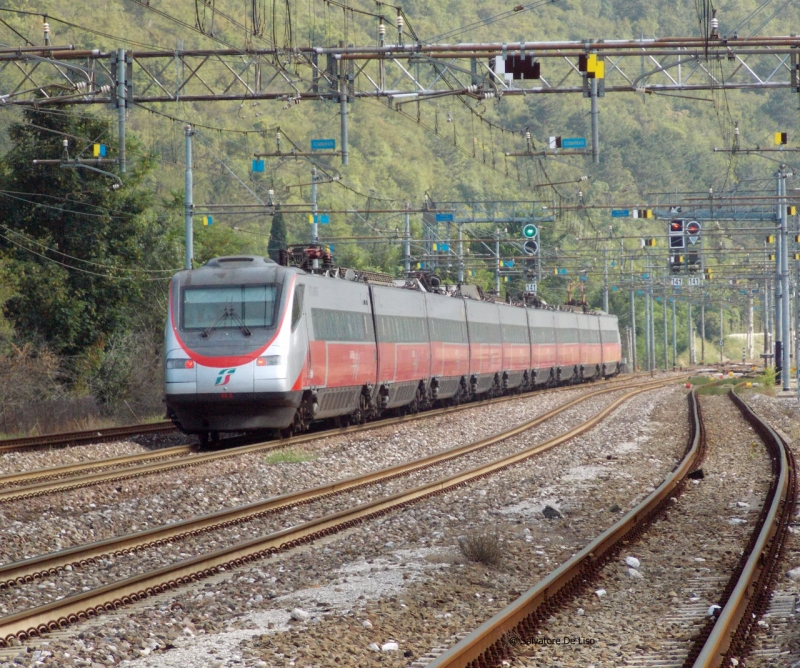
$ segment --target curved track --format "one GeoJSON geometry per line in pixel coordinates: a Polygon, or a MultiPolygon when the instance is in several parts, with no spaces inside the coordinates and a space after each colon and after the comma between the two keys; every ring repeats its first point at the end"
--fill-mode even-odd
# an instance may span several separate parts
{"type": "MultiPolygon", "coordinates": [[[[187,583],[297,546],[385,514],[395,509],[484,477],[567,441],[594,427],[626,401],[640,393],[674,382],[674,378],[643,384],[620,397],[587,421],[553,439],[488,463],[338,512],[210,553],[190,558],[168,566],[0,619],[0,645],[43,633],[187,583]]],[[[16,582],[30,581],[46,573],[55,573],[67,564],[87,562],[117,549],[127,551],[139,549],[144,545],[171,540],[192,532],[202,532],[227,523],[246,521],[246,516],[271,512],[276,508],[293,505],[379,480],[387,480],[487,446],[523,432],[586,398],[579,397],[548,414],[481,441],[396,467],[252,505],[121,538],[114,546],[108,541],[33,559],[4,567],[0,573],[7,587],[16,582]]],[[[588,395],[592,396],[626,388],[612,387],[588,395]]]]}
{"type": "MultiPolygon", "coordinates": [[[[427,668],[492,668],[513,657],[515,643],[528,641],[535,635],[540,624],[588,584],[608,561],[616,556],[624,541],[628,543],[646,531],[650,522],[658,516],[670,498],[679,495],[687,476],[703,459],[705,447],[704,429],[695,390],[689,394],[692,435],[683,460],[663,483],[639,505],[574,556],[500,612],[428,664],[427,668]]],[[[748,546],[724,593],[722,610],[717,618],[711,620],[695,642],[684,664],[688,668],[699,668],[735,665],[747,651],[750,633],[768,604],[770,583],[775,578],[783,546],[794,511],[796,491],[795,459],[783,440],[737,396],[731,392],[731,398],[764,441],[771,455],[773,474],[770,489],[748,546]]]]}

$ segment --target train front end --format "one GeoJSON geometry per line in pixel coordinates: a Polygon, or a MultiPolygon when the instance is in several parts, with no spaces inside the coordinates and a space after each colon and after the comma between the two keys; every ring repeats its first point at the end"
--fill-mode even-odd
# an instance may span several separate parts
{"type": "Polygon", "coordinates": [[[215,440],[221,432],[255,431],[284,428],[291,424],[303,393],[297,386],[306,356],[304,350],[292,350],[291,311],[298,270],[280,266],[267,258],[245,256],[216,258],[200,268],[177,273],[172,279],[169,297],[169,311],[165,331],[165,398],[168,415],[182,431],[199,435],[202,441],[215,440]]]}

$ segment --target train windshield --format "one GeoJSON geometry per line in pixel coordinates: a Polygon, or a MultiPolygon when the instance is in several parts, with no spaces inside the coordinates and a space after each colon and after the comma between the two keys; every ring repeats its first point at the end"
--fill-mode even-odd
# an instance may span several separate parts
{"type": "Polygon", "coordinates": [[[206,287],[194,287],[183,289],[182,325],[184,330],[197,329],[264,328],[274,327],[276,315],[276,303],[278,296],[278,286],[274,284],[256,285],[206,287]]]}

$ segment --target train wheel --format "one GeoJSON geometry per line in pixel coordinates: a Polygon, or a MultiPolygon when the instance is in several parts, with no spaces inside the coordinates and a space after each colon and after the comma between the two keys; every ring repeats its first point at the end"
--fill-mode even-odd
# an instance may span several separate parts
{"type": "Polygon", "coordinates": [[[287,427],[280,429],[280,434],[281,438],[286,439],[293,437],[295,432],[294,428],[294,424],[292,424],[287,427]]]}
{"type": "Polygon", "coordinates": [[[198,437],[199,441],[202,448],[207,448],[209,443],[209,432],[199,432],[198,437]]]}

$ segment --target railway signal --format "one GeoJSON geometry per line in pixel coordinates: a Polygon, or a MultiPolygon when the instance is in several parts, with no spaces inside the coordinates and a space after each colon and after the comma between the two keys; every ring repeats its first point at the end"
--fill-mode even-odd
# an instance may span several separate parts
{"type": "Polygon", "coordinates": [[[529,224],[524,225],[522,231],[523,237],[529,239],[533,239],[538,235],[538,231],[537,227],[533,224],[529,224]]]}
{"type": "Polygon", "coordinates": [[[539,247],[538,241],[532,239],[526,241],[523,245],[523,250],[525,254],[531,256],[536,255],[539,247]]]}
{"type": "Polygon", "coordinates": [[[669,245],[670,249],[681,249],[685,248],[685,239],[684,235],[685,227],[685,221],[680,219],[676,219],[671,221],[670,220],[668,233],[669,239],[669,245]]]}
{"type": "Polygon", "coordinates": [[[775,144],[778,145],[786,145],[788,142],[788,133],[784,132],[775,132],[774,136],[775,144]]]}

